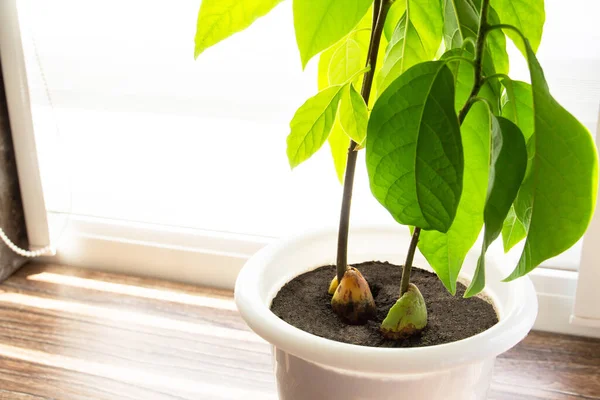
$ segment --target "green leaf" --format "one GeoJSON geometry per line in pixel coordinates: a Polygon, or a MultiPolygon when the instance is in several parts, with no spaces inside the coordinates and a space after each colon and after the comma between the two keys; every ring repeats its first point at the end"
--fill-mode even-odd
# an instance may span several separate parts
{"type": "Polygon", "coordinates": [[[489,246],[501,233],[504,221],[518,192],[524,177],[527,165],[527,152],[523,135],[515,124],[505,118],[492,116],[491,133],[491,157],[487,197],[484,212],[484,235],[482,250],[474,276],[463,297],[471,297],[481,292],[485,286],[485,254],[489,246]]]}
{"type": "MultiPolygon", "coordinates": [[[[343,84],[356,75],[352,86],[358,86],[363,78],[363,74],[356,74],[365,67],[370,36],[371,12],[367,13],[355,28],[339,41],[329,48],[321,53],[318,68],[318,86],[320,91],[334,85],[343,84]]],[[[340,112],[339,110],[328,140],[330,149],[338,180],[343,183],[350,139],[342,127],[340,120],[340,112]]],[[[342,96],[349,91],[345,90],[339,95],[342,96]]],[[[342,101],[339,107],[343,107],[346,102],[342,101]]],[[[366,121],[363,130],[366,135],[366,121]]]]}
{"type": "Polygon", "coordinates": [[[476,39],[478,27],[479,11],[470,0],[442,0],[443,6],[444,23],[443,28],[444,41],[447,49],[459,48],[463,46],[464,41],[468,38],[476,39]]]}
{"type": "Polygon", "coordinates": [[[328,142],[330,149],[336,172],[339,182],[343,184],[350,142],[350,138],[346,134],[341,126],[338,118],[337,117],[330,134],[328,138],[328,142]]]}
{"type": "Polygon", "coordinates": [[[339,84],[338,86],[333,86],[321,91],[316,95],[308,99],[296,112],[290,124],[291,132],[287,139],[287,154],[290,165],[293,168],[309,158],[322,146],[329,135],[336,117],[340,97],[340,93],[344,86],[339,84]]]}
{"type": "Polygon", "coordinates": [[[312,57],[334,44],[352,30],[361,20],[374,0],[293,0],[294,23],[297,42],[301,57],[303,68],[312,57]]]}
{"type": "MultiPolygon", "coordinates": [[[[371,12],[368,12],[354,29],[340,40],[326,50],[321,53],[319,61],[318,74],[319,88],[322,89],[334,85],[343,84],[365,67],[370,37],[371,12]]],[[[354,84],[358,85],[364,77],[361,75],[354,80],[354,84]]]]}
{"type": "MultiPolygon", "coordinates": [[[[519,191],[514,203],[515,212],[518,218],[522,223],[526,231],[528,231],[530,227],[533,204],[533,196],[534,180],[530,171],[526,171],[526,176],[519,191]]],[[[532,163],[531,159],[529,162],[532,163]]]]}
{"type": "MultiPolygon", "coordinates": [[[[509,70],[509,58],[506,49],[506,39],[504,33],[499,30],[494,30],[487,34],[483,56],[483,68],[487,75],[494,73],[499,73],[508,74],[509,70]]],[[[465,24],[463,34],[465,38],[470,37],[476,40],[479,23],[480,12],[482,5],[481,0],[454,0],[459,2],[471,3],[468,10],[475,11],[463,16],[465,24]]],[[[493,7],[489,7],[488,12],[488,23],[492,25],[500,23],[498,15],[493,7]]],[[[498,82],[494,82],[495,89],[499,89],[498,82]]]]}
{"type": "MultiPolygon", "coordinates": [[[[504,34],[501,30],[494,30],[488,33],[485,44],[484,59],[484,64],[487,70],[494,69],[496,73],[509,74],[509,57],[506,48],[506,38],[504,34]]],[[[500,20],[494,8],[490,7],[488,14],[488,22],[491,24],[499,24],[500,20]]]]}
{"type": "Polygon", "coordinates": [[[527,164],[527,152],[524,138],[517,125],[505,118],[492,116],[492,133],[490,176],[484,214],[485,230],[484,241],[489,246],[500,234],[503,226],[503,222],[508,214],[523,180],[527,164]]]}
{"type": "Polygon", "coordinates": [[[532,85],[534,120],[534,133],[532,137],[534,153],[532,171],[522,186],[531,188],[526,192],[528,199],[521,199],[523,188],[519,194],[516,205],[521,203],[529,205],[530,215],[528,229],[528,234],[523,252],[516,268],[506,280],[510,281],[526,274],[542,262],[565,251],[579,240],[588,226],[596,200],[598,181],[598,162],[595,145],[591,136],[587,129],[551,96],[541,67],[529,42],[524,40],[532,85]]]}
{"type": "Polygon", "coordinates": [[[195,49],[194,56],[196,58],[205,50],[232,35],[247,28],[258,18],[265,15],[278,4],[282,0],[202,0],[198,16],[196,33],[195,38],[195,49]]]}
{"type": "Polygon", "coordinates": [[[433,60],[440,46],[443,24],[441,4],[439,0],[424,0],[420,1],[408,0],[406,11],[396,26],[390,42],[387,47],[384,62],[378,80],[378,90],[381,92],[406,70],[416,64],[424,61],[433,60]]]}
{"type": "Polygon", "coordinates": [[[502,116],[510,120],[518,126],[523,134],[526,142],[530,139],[534,131],[534,123],[533,102],[531,86],[527,83],[520,81],[516,81],[507,79],[503,79],[502,83],[506,90],[506,95],[503,100],[502,111],[502,116]]]}
{"type": "MultiPolygon", "coordinates": [[[[530,140],[534,131],[534,124],[533,101],[531,87],[528,83],[503,78],[502,83],[506,90],[505,96],[503,98],[502,115],[517,125],[523,134],[525,140],[528,144],[528,168],[526,174],[526,178],[530,175],[535,153],[534,141],[530,140]]],[[[522,185],[516,200],[504,223],[502,234],[505,253],[526,237],[530,216],[531,182],[532,181],[526,180],[526,184],[522,185]]]]}
{"type": "Polygon", "coordinates": [[[377,58],[377,62],[375,70],[374,80],[374,84],[372,88],[368,106],[371,110],[377,99],[382,92],[378,86],[380,72],[384,63],[386,50],[388,43],[387,39],[382,35],[378,53],[377,58]]]}
{"type": "MultiPolygon", "coordinates": [[[[455,110],[458,112],[466,104],[474,84],[474,66],[466,61],[456,60],[450,61],[447,64],[453,74],[455,83],[455,90],[456,94],[455,99],[455,110]]],[[[458,56],[473,59],[473,54],[464,48],[454,48],[456,49],[451,49],[442,55],[441,60],[445,60],[451,57],[456,57],[458,56]]]]}
{"type": "MultiPolygon", "coordinates": [[[[483,213],[485,204],[489,165],[490,117],[487,107],[483,104],[478,102],[472,108],[461,127],[465,164],[462,195],[454,221],[447,233],[443,233],[432,231],[423,231],[419,243],[419,249],[449,291],[454,295],[456,290],[456,281],[467,253],[476,241],[483,225],[483,213]]],[[[474,83],[474,66],[466,61],[449,61],[448,66],[454,74],[456,93],[456,100],[455,107],[456,113],[463,107],[469,96],[474,83]]],[[[457,56],[473,59],[473,54],[465,48],[450,49],[441,59],[457,56]]],[[[488,99],[493,105],[498,100],[487,82],[480,91],[479,96],[488,99]]]]}
{"type": "Polygon", "coordinates": [[[400,20],[404,16],[406,9],[406,0],[398,0],[393,3],[388,13],[384,26],[384,35],[389,42],[392,38],[394,31],[400,20]]]}
{"type": "MultiPolygon", "coordinates": [[[[347,37],[340,46],[337,46],[331,58],[328,71],[329,81],[330,85],[343,84],[359,71],[365,67],[369,44],[370,32],[365,30],[357,30],[347,37]]],[[[362,74],[355,79],[355,84],[362,79],[362,74]]]]}
{"type": "Polygon", "coordinates": [[[506,90],[505,96],[503,96],[502,115],[517,125],[521,131],[527,144],[528,156],[528,165],[526,173],[526,179],[520,190],[516,200],[504,223],[503,233],[502,231],[504,249],[506,253],[519,242],[526,237],[529,224],[531,211],[530,206],[532,183],[528,178],[531,172],[535,153],[534,145],[534,141],[530,140],[534,131],[534,122],[533,103],[531,86],[524,82],[507,79],[503,79],[502,83],[506,90]]]}
{"type": "Polygon", "coordinates": [[[367,124],[369,116],[367,106],[363,98],[356,90],[353,85],[348,85],[348,88],[342,92],[339,113],[339,117],[342,128],[347,135],[359,145],[363,144],[367,133],[367,124]]]}
{"type": "MultiPolygon", "coordinates": [[[[519,29],[529,40],[533,51],[536,52],[540,44],[545,20],[544,0],[491,0],[491,5],[496,11],[499,17],[501,23],[512,25],[519,29]]],[[[522,40],[518,34],[512,30],[508,30],[507,33],[522,53],[527,58],[527,52],[522,40]]]]}
{"type": "MultiPolygon", "coordinates": [[[[443,4],[444,26],[443,32],[444,42],[447,49],[451,49],[463,47],[468,39],[476,40],[479,22],[479,12],[481,5],[481,0],[475,2],[471,0],[442,0],[443,4]]],[[[488,37],[484,51],[483,64],[484,75],[488,76],[498,73],[508,73],[508,56],[506,52],[504,34],[492,31],[488,37]],[[499,65],[495,66],[496,61],[499,65]]],[[[488,86],[493,92],[495,100],[493,104],[495,108],[501,97],[500,84],[496,81],[491,81],[488,86]]],[[[495,16],[494,12],[490,9],[490,20],[495,16]]],[[[471,45],[469,51],[474,51],[471,45]]]]}
{"type": "Polygon", "coordinates": [[[392,215],[400,224],[417,226],[425,230],[433,229],[445,232],[451,227],[461,195],[463,175],[463,155],[458,120],[454,110],[454,85],[452,74],[443,61],[420,63],[408,70],[389,86],[376,102],[369,121],[366,148],[366,159],[371,189],[375,197],[392,215]]]}
{"type": "Polygon", "coordinates": [[[318,90],[320,91],[329,87],[332,86],[329,81],[329,68],[333,54],[337,47],[335,45],[321,53],[319,58],[318,69],[318,74],[317,78],[318,82],[318,90]]]}
{"type": "MultiPolygon", "coordinates": [[[[456,97],[455,108],[458,113],[463,107],[469,98],[474,82],[474,68],[472,64],[462,60],[453,60],[448,62],[448,66],[451,70],[455,79],[456,97]]],[[[478,96],[489,100],[493,107],[494,114],[499,114],[499,100],[487,81],[481,89],[478,96]]],[[[442,55],[441,59],[445,60],[451,57],[460,56],[473,60],[474,56],[472,52],[464,48],[451,49],[442,55]]],[[[483,118],[488,118],[484,116],[483,118]]]]}
{"type": "Polygon", "coordinates": [[[519,242],[526,237],[527,231],[525,226],[522,221],[518,218],[516,214],[514,205],[512,206],[504,222],[502,230],[502,235],[503,241],[504,251],[507,252],[519,242]]]}
{"type": "MultiPolygon", "coordinates": [[[[353,39],[348,39],[342,47],[337,48],[330,61],[329,76],[329,80],[330,84],[342,84],[355,74],[363,67],[368,45],[364,48],[364,42],[359,42],[353,39]]],[[[357,79],[361,79],[360,75],[357,79]]]]}
{"type": "MultiPolygon", "coordinates": [[[[533,101],[531,87],[528,83],[503,78],[502,83],[506,90],[505,96],[503,98],[502,115],[517,125],[521,131],[525,140],[528,144],[528,168],[525,177],[529,176],[535,153],[533,143],[530,139],[533,135],[534,127],[533,101]]],[[[516,200],[507,217],[504,222],[502,233],[504,249],[506,253],[523,239],[526,237],[530,216],[529,201],[531,197],[530,191],[531,187],[530,181],[526,180],[527,184],[522,185],[516,200]],[[526,225],[523,221],[527,221],[526,225]]]]}
{"type": "Polygon", "coordinates": [[[487,107],[483,103],[477,102],[472,107],[461,127],[462,141],[464,153],[464,166],[463,189],[455,219],[447,233],[432,231],[422,231],[418,245],[420,250],[450,293],[455,294],[456,290],[456,281],[467,253],[476,241],[483,225],[483,213],[485,204],[489,165],[490,119],[487,107]]]}

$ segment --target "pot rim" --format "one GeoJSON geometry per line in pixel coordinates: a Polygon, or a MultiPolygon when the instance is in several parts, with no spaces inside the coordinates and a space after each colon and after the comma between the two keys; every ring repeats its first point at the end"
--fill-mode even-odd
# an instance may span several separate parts
{"type": "MultiPolygon", "coordinates": [[[[281,350],[311,362],[334,368],[377,374],[422,373],[452,368],[465,364],[495,357],[511,348],[523,339],[531,329],[535,321],[538,306],[536,292],[530,278],[526,276],[503,284],[510,285],[511,295],[516,297],[512,308],[503,310],[502,317],[498,323],[485,331],[471,337],[457,341],[433,346],[410,348],[382,348],[363,346],[339,342],[314,335],[295,327],[276,316],[270,309],[271,297],[266,305],[260,290],[266,291],[260,281],[264,271],[273,267],[270,262],[274,257],[290,247],[296,247],[308,241],[313,241],[324,235],[338,235],[334,228],[306,233],[274,242],[261,250],[248,260],[238,276],[235,288],[235,300],[237,307],[243,318],[252,330],[264,339],[281,350]]],[[[399,230],[380,226],[378,227],[363,227],[351,230],[366,232],[373,231],[397,234],[399,230]]],[[[284,285],[280,285],[274,292],[275,294],[284,285]]],[[[492,292],[489,297],[497,301],[492,292]]]]}

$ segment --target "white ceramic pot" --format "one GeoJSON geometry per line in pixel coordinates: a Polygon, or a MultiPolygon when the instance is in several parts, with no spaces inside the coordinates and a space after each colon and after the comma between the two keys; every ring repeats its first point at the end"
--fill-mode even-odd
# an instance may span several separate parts
{"type": "MultiPolygon", "coordinates": [[[[239,275],[235,290],[236,304],[242,316],[253,331],[272,344],[280,400],[485,400],[495,358],[521,341],[531,329],[537,314],[537,299],[533,285],[527,277],[508,283],[500,282],[507,275],[492,260],[488,260],[486,269],[487,283],[485,295],[492,299],[499,315],[500,322],[486,331],[467,339],[441,345],[419,348],[374,348],[341,343],[316,336],[296,328],[280,319],[270,311],[271,301],[282,286],[298,275],[323,265],[334,264],[337,239],[337,232],[332,230],[304,235],[278,242],[263,249],[248,261],[239,275]]],[[[361,228],[350,233],[349,258],[350,263],[380,259],[402,265],[410,238],[407,230],[399,228],[361,228]]],[[[461,279],[472,276],[477,260],[477,254],[469,254],[465,262],[461,279]]],[[[414,263],[421,267],[428,265],[423,257],[417,253],[414,263]]]]}

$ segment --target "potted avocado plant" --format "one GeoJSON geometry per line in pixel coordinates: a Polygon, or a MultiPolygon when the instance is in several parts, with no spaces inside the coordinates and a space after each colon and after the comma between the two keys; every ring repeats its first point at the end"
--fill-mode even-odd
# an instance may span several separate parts
{"type": "MultiPolygon", "coordinates": [[[[590,133],[552,97],[535,54],[541,40],[545,17],[543,0],[293,0],[294,26],[303,67],[319,54],[318,93],[299,107],[290,124],[286,153],[292,168],[307,160],[328,141],[343,191],[339,230],[306,234],[274,243],[253,256],[241,271],[236,284],[236,303],[248,326],[273,345],[280,399],[389,399],[458,400],[485,399],[495,358],[519,342],[530,331],[538,311],[534,287],[525,275],[547,259],[565,251],[582,237],[592,216],[598,184],[598,158],[590,133]],[[403,229],[371,227],[349,231],[353,182],[358,152],[363,150],[372,193],[403,229]],[[525,239],[521,257],[511,274],[486,255],[489,246],[501,236],[506,251],[525,239]],[[510,79],[506,39],[511,38],[528,63],[530,84],[510,79]],[[472,249],[481,233],[481,244],[472,249]]],[[[203,0],[198,17],[195,55],[248,26],[275,7],[281,0],[203,0]]]]}

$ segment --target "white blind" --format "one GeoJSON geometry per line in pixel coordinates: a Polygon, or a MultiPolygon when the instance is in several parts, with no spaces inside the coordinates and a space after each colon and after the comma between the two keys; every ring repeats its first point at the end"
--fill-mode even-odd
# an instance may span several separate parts
{"type": "MultiPolygon", "coordinates": [[[[49,210],[85,215],[248,234],[278,236],[305,229],[337,224],[341,192],[326,145],[314,158],[291,173],[284,153],[289,121],[297,107],[316,90],[316,61],[302,72],[293,32],[291,1],[285,2],[242,34],[237,35],[193,60],[193,39],[199,1],[133,0],[78,1],[72,0],[18,0],[44,189],[49,210]]],[[[547,0],[547,24],[539,55],[554,96],[591,129],[595,129],[600,96],[600,34],[595,20],[600,13],[600,4],[593,0],[572,0],[567,8],[561,0],[547,0]]],[[[353,205],[353,223],[370,222],[393,223],[390,216],[370,196],[363,158],[359,158],[358,174],[353,205]]],[[[518,78],[528,76],[519,54],[513,49],[512,70],[518,78]]]]}
{"type": "MultiPolygon", "coordinates": [[[[72,213],[223,231],[275,236],[310,227],[336,223],[341,192],[326,149],[318,157],[292,173],[286,161],[285,144],[289,120],[298,106],[316,90],[314,64],[303,74],[295,44],[290,4],[283,4],[246,32],[208,51],[197,61],[193,61],[193,40],[198,1],[138,1],[80,2],[63,0],[55,2],[21,1],[20,8],[25,34],[32,38],[26,53],[47,205],[51,211],[66,211],[68,207],[66,175],[71,177],[72,213]],[[50,112],[44,81],[40,75],[41,65],[54,110],[50,112]],[[60,141],[65,144],[67,160],[60,158],[60,141]],[[56,140],[54,116],[58,123],[61,141],[56,140]]],[[[369,196],[365,178],[356,198],[357,211],[365,201],[374,212],[364,212],[370,218],[389,219],[369,196]]]]}

